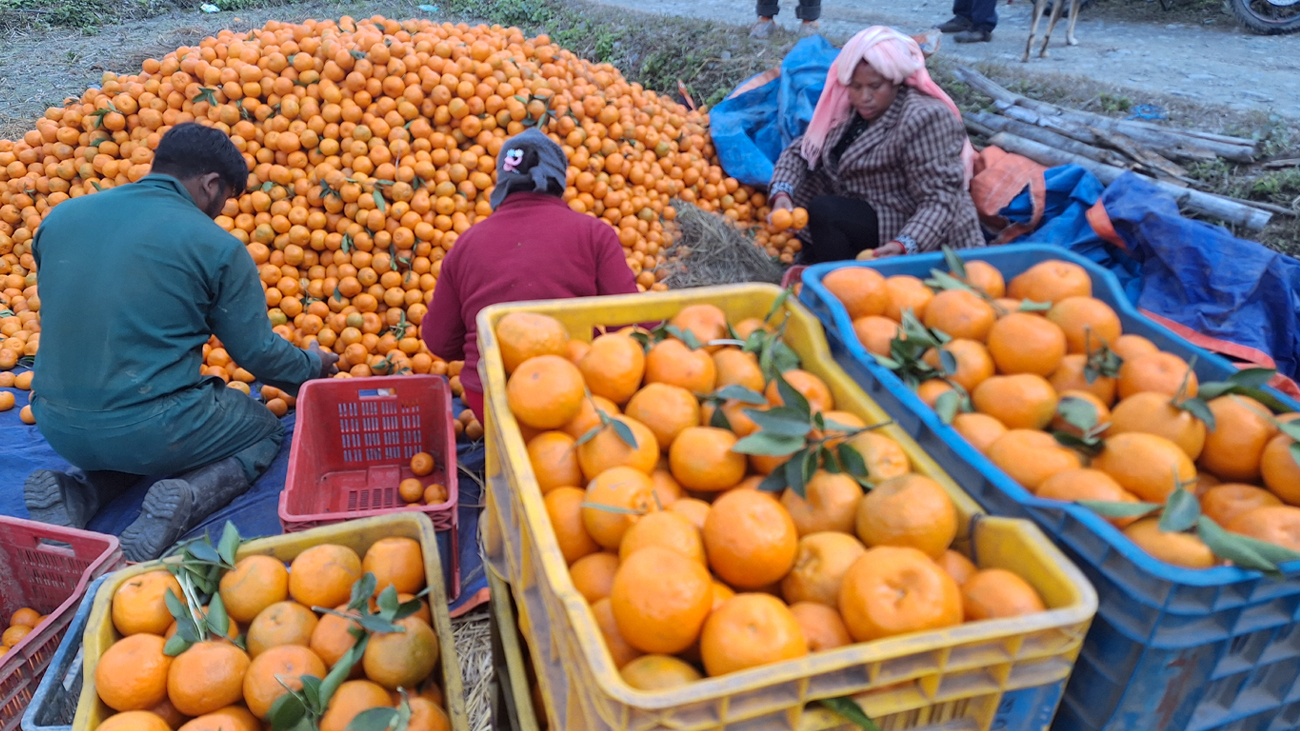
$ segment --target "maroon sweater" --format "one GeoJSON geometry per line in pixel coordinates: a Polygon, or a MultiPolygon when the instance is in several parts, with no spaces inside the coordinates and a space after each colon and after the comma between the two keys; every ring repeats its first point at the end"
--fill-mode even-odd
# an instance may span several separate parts
{"type": "Polygon", "coordinates": [[[446,360],[465,360],[460,378],[464,389],[481,394],[483,387],[479,378],[476,318],[481,309],[495,304],[531,300],[634,293],[639,290],[614,229],[598,219],[572,211],[560,198],[540,193],[514,193],[488,218],[466,230],[443,261],[431,305],[421,324],[421,335],[431,352],[446,360]]]}

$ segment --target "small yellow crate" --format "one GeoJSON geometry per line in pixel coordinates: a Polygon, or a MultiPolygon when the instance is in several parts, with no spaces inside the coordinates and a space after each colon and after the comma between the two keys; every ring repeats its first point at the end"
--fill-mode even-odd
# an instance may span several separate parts
{"type": "MultiPolygon", "coordinates": [[[[244,543],[237,554],[238,558],[254,555],[268,555],[288,563],[305,550],[320,544],[332,543],[349,547],[361,555],[380,539],[387,537],[407,537],[421,543],[429,593],[426,597],[440,645],[441,686],[445,696],[445,708],[454,731],[468,731],[463,683],[449,616],[440,558],[433,524],[425,514],[404,512],[330,525],[297,533],[258,539],[244,543]]],[[[111,617],[112,598],[119,587],[130,578],[162,567],[165,562],[155,561],[123,569],[107,577],[95,597],[83,638],[84,666],[84,681],[71,731],[93,731],[112,711],[99,699],[94,682],[95,668],[104,651],[121,637],[114,627],[111,617]]]]}
{"type": "MultiPolygon", "coordinates": [[[[1097,596],[1082,574],[1028,521],[987,517],[898,424],[880,430],[903,446],[915,471],[938,481],[953,499],[961,520],[955,548],[973,558],[979,566],[1011,569],[1034,586],[1050,610],[1034,616],[974,623],[855,645],[659,692],[638,691],[621,680],[586,601],[574,588],[554,536],[517,422],[505,403],[506,378],[494,332],[500,318],[513,311],[539,312],[559,319],[574,339],[590,340],[594,328],[668,319],[685,306],[708,302],[721,308],[731,321],[765,316],[782,290],[771,285],[751,284],[656,294],[516,303],[485,308],[478,317],[480,368],[486,388],[488,490],[484,542],[489,564],[509,580],[519,605],[520,622],[534,654],[552,731],[603,731],[776,729],[802,731],[847,727],[842,718],[810,702],[851,695],[883,729],[1045,729],[1050,722],[1097,605],[1097,596]]],[[[819,322],[792,298],[782,306],[787,317],[786,342],[803,359],[802,367],[826,381],[840,410],[850,411],[870,424],[888,421],[885,413],[833,362],[819,322]]]]}

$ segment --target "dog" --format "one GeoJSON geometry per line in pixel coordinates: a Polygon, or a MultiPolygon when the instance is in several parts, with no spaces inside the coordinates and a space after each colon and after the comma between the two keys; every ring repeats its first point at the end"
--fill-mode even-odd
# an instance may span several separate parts
{"type": "MultiPolygon", "coordinates": [[[[1040,59],[1049,57],[1048,45],[1052,33],[1059,19],[1066,0],[1035,0],[1032,24],[1022,61],[1028,62],[1036,37],[1039,23],[1049,3],[1052,5],[1050,18],[1039,55],[1040,59]]],[[[1070,4],[1069,15],[1066,38],[1067,45],[1071,46],[1078,45],[1074,32],[1080,8],[1084,4],[1084,0],[1069,0],[1070,4]]]]}

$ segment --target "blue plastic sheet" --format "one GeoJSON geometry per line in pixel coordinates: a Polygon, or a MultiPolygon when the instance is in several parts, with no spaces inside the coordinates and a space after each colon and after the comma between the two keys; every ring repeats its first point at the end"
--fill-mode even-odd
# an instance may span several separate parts
{"type": "MultiPolygon", "coordinates": [[[[0,414],[0,514],[22,518],[29,518],[23,499],[22,486],[27,475],[35,469],[68,470],[70,465],[52,450],[35,426],[21,424],[18,407],[0,414]]],[[[282,533],[278,515],[278,501],[285,482],[296,414],[291,413],[282,419],[287,431],[282,447],[274,462],[246,493],[196,527],[187,537],[200,536],[206,531],[217,537],[227,520],[232,521],[246,539],[282,533]]],[[[479,486],[462,473],[459,478],[459,562],[461,589],[458,599],[450,605],[453,611],[487,586],[477,541],[479,516],[484,502],[479,486]]],[[[99,532],[118,535],[138,516],[146,491],[153,480],[146,479],[103,508],[87,528],[99,532]]],[[[481,476],[486,450],[479,444],[458,443],[458,463],[481,476]]],[[[444,558],[444,575],[449,576],[451,543],[446,533],[439,533],[439,548],[444,558]]],[[[28,392],[1,388],[13,392],[19,405],[27,404],[28,392]]],[[[453,414],[463,408],[458,399],[453,405],[453,414]]]]}
{"type": "MultiPolygon", "coordinates": [[[[1046,206],[1040,228],[1017,241],[1051,244],[1069,248],[1110,269],[1118,276],[1131,303],[1188,327],[1207,336],[1254,348],[1274,358],[1280,372],[1294,379],[1300,374],[1300,262],[1253,242],[1236,238],[1227,229],[1180,216],[1176,202],[1146,179],[1128,172],[1104,189],[1093,175],[1075,165],[1046,170],[1046,206]],[[1127,251],[1102,240],[1090,227],[1085,213],[1100,198],[1118,235],[1125,241],[1127,251]]],[[[1032,204],[1027,189],[1001,212],[1010,221],[1028,222],[1032,215],[1032,204]]]]}
{"type": "Polygon", "coordinates": [[[783,150],[807,128],[821,93],[830,66],[839,51],[821,36],[810,36],[799,41],[782,61],[778,78],[719,103],[710,112],[710,133],[722,167],[732,177],[747,185],[767,186],[771,180],[775,162],[783,150]]]}

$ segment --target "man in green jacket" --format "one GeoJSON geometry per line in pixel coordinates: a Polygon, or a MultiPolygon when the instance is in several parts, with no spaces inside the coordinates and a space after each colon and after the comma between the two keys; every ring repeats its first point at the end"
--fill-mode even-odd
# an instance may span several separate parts
{"type": "Polygon", "coordinates": [[[139,517],[122,533],[121,544],[127,558],[137,562],[157,557],[185,533],[242,493],[273,462],[283,438],[283,426],[263,405],[215,378],[200,376],[204,345],[214,334],[236,362],[262,382],[293,393],[305,380],[333,375],[337,356],[327,351],[298,349],[272,331],[256,266],[242,244],[213,222],[229,198],[243,193],[249,172],[244,157],[221,131],[190,123],[171,128],[156,149],[152,173],[138,182],[62,203],[41,224],[32,247],[39,271],[42,302],[42,346],[36,359],[32,404],[40,430],[55,451],[78,469],[70,473],[38,469],[25,482],[25,501],[33,520],[83,528],[100,508],[144,476],[170,476],[150,486],[139,517]]]}

